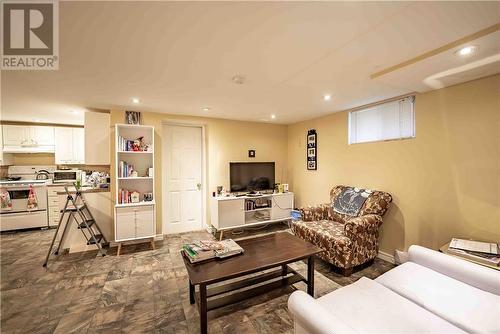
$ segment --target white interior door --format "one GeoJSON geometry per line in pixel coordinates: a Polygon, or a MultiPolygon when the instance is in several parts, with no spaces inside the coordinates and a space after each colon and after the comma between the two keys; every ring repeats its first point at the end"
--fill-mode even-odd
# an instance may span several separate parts
{"type": "Polygon", "coordinates": [[[163,132],[164,143],[162,152],[163,160],[162,168],[164,186],[163,199],[163,234],[177,233],[202,229],[203,206],[202,201],[202,128],[193,126],[169,125],[163,125],[163,132]]]}

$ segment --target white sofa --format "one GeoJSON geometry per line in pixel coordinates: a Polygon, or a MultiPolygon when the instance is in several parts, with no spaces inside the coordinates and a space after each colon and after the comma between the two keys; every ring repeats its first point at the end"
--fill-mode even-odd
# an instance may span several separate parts
{"type": "Polygon", "coordinates": [[[484,267],[419,246],[411,246],[409,250],[409,261],[389,271],[373,280],[364,277],[352,284],[336,290],[315,300],[303,291],[295,291],[290,297],[288,303],[289,310],[293,317],[295,333],[323,334],[380,333],[500,333],[500,271],[484,267]]]}

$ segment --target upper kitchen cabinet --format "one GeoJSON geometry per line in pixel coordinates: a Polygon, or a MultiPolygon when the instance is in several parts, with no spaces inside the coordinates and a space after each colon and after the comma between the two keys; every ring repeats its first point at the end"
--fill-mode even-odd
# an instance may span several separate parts
{"type": "Polygon", "coordinates": [[[29,126],[30,136],[30,140],[34,141],[37,146],[48,146],[52,147],[52,152],[54,152],[55,140],[55,135],[53,127],[43,126],[29,126]]]}
{"type": "Polygon", "coordinates": [[[110,113],[101,112],[87,111],[85,114],[85,163],[88,165],[110,165],[110,113]]]}
{"type": "Polygon", "coordinates": [[[0,127],[0,166],[1,166],[11,165],[13,160],[11,154],[5,153],[7,154],[4,154],[3,145],[3,129],[1,125],[0,127]]]}
{"type": "Polygon", "coordinates": [[[83,128],[62,127],[55,127],[55,160],[56,164],[85,164],[85,140],[84,138],[85,134],[83,128]]]}
{"type": "Polygon", "coordinates": [[[53,153],[55,145],[54,138],[54,128],[49,126],[39,126],[17,125],[2,125],[3,145],[3,151],[6,153],[53,153]]]}

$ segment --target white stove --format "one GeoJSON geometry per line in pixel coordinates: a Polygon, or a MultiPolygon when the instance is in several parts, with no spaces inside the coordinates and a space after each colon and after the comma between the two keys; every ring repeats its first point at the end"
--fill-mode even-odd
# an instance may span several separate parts
{"type": "Polygon", "coordinates": [[[26,180],[0,180],[0,185],[21,185],[40,184],[46,184],[47,182],[47,180],[32,180],[28,179],[26,180]]]}
{"type": "Polygon", "coordinates": [[[1,219],[0,226],[0,231],[14,230],[39,227],[48,227],[47,204],[47,194],[46,183],[50,181],[50,175],[55,170],[55,166],[10,166],[8,170],[8,178],[5,180],[0,180],[0,195],[1,199],[0,214],[1,219]],[[45,179],[36,179],[42,177],[45,179]]]}

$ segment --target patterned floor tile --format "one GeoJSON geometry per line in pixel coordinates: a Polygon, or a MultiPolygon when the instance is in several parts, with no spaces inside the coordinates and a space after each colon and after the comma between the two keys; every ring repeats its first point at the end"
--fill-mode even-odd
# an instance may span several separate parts
{"type": "MultiPolygon", "coordinates": [[[[95,251],[60,255],[52,257],[47,268],[41,266],[55,230],[15,232],[0,234],[1,296],[1,321],[2,333],[150,333],[199,334],[199,318],[197,306],[189,303],[187,273],[179,251],[184,243],[193,239],[212,238],[206,231],[200,231],[166,236],[164,240],[155,242],[156,249],[152,250],[150,243],[123,246],[121,256],[116,256],[116,248],[111,248],[106,257],[99,257],[95,251]]],[[[209,312],[209,334],[234,333],[292,333],[293,324],[287,310],[288,295],[295,289],[288,287],[209,312]]],[[[394,266],[377,258],[372,265],[346,278],[334,272],[327,262],[316,260],[315,289],[316,298],[352,282],[363,276],[375,278],[394,266]]],[[[246,231],[233,234],[227,233],[226,237],[239,238],[281,230],[287,226],[278,224],[259,231],[246,231]]],[[[300,273],[305,274],[307,267],[302,261],[291,265],[300,273]]],[[[305,284],[299,282],[294,288],[306,290],[305,284]]]]}

